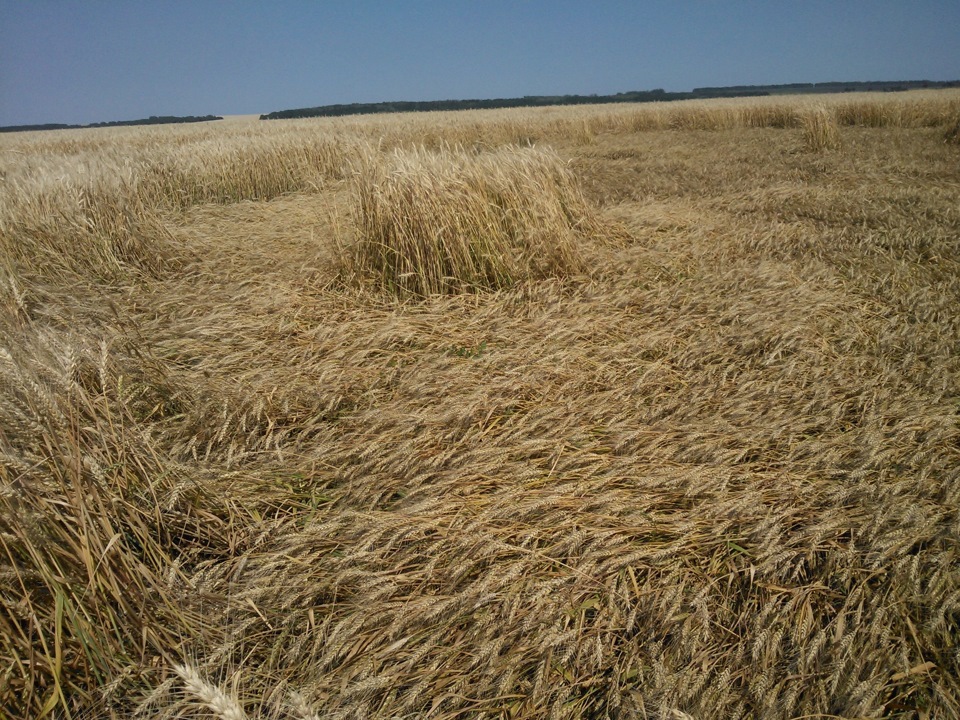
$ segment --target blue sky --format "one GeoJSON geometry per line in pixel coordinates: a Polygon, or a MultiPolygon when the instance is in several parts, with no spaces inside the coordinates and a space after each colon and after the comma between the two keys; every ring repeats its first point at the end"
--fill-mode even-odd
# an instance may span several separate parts
{"type": "Polygon", "coordinates": [[[828,81],[833,80],[960,79],[960,2],[956,0],[792,0],[657,0],[628,2],[624,0],[348,0],[308,2],[304,0],[0,0],[0,125],[53,122],[84,123],[159,115],[245,114],[334,103],[505,97],[539,94],[598,94],[657,88],[678,91],[700,86],[828,81]]]}

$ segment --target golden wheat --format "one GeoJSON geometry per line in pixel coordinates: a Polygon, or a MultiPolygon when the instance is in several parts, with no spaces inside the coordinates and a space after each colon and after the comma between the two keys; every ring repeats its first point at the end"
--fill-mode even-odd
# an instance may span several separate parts
{"type": "Polygon", "coordinates": [[[268,718],[957,717],[959,713],[960,505],[960,279],[960,196],[955,146],[943,142],[958,117],[957,92],[918,93],[460,113],[0,135],[0,715],[12,717],[268,718]],[[843,152],[825,151],[840,133],[843,152]],[[376,265],[376,242],[390,247],[376,265]]]}

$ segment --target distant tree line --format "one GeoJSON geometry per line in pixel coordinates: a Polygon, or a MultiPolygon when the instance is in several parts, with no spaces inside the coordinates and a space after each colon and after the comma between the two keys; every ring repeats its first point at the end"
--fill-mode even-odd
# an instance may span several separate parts
{"type": "Polygon", "coordinates": [[[782,94],[850,92],[855,91],[895,91],[922,88],[960,87],[960,81],[899,81],[800,83],[780,85],[737,86],[696,88],[690,92],[667,92],[662,89],[626,92],[610,95],[527,96],[516,98],[422,101],[404,101],[368,103],[337,104],[277,111],[261,115],[260,120],[342,116],[368,114],[455,110],[489,109],[562,105],[653,102],[726,97],[749,97],[782,94]]]}
{"type": "MultiPolygon", "coordinates": [[[[608,95],[527,96],[511,98],[423,101],[405,101],[370,103],[339,104],[279,111],[261,115],[260,119],[284,119],[372,114],[453,110],[497,109],[504,108],[568,105],[669,101],[691,98],[691,93],[674,93],[659,89],[645,91],[634,91],[608,95]]],[[[764,93],[749,92],[752,95],[764,93]]]]}
{"type": "Polygon", "coordinates": [[[62,124],[55,123],[30,125],[0,126],[0,132],[9,132],[45,130],[74,129],[164,124],[205,122],[224,119],[220,116],[206,115],[204,116],[151,116],[145,119],[103,122],[84,125],[62,124]]]}
{"type": "Polygon", "coordinates": [[[695,88],[691,94],[701,97],[729,97],[729,92],[760,92],[771,95],[790,94],[808,94],[854,92],[892,92],[926,88],[938,89],[960,87],[960,81],[937,81],[919,80],[917,81],[866,81],[802,83],[771,85],[712,87],[695,88]]]}

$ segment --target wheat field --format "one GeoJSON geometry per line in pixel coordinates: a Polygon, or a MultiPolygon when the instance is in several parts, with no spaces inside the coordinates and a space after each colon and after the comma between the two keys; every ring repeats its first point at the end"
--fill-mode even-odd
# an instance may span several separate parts
{"type": "Polygon", "coordinates": [[[740,99],[651,105],[555,108],[7,134],[0,142],[0,718],[290,718],[957,718],[960,707],[960,92],[924,91],[899,94],[740,99]]]}

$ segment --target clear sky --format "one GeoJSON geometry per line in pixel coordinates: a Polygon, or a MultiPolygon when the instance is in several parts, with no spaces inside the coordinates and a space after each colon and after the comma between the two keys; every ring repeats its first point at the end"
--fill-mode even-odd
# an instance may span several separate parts
{"type": "Polygon", "coordinates": [[[960,0],[313,0],[0,0],[0,125],[55,122],[84,123],[162,115],[244,114],[336,103],[508,97],[527,95],[610,93],[658,88],[679,92],[701,86],[861,80],[960,79],[960,0]]]}

